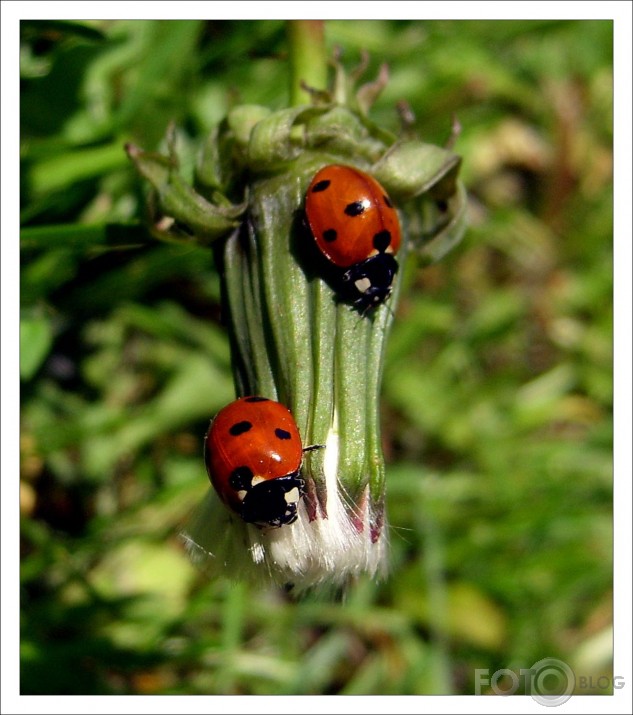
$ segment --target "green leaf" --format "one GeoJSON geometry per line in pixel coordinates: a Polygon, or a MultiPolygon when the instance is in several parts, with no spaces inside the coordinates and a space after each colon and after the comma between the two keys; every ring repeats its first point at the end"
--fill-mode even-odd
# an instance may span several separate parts
{"type": "Polygon", "coordinates": [[[36,317],[22,318],[20,328],[20,375],[23,380],[30,380],[35,374],[47,356],[52,344],[53,335],[50,321],[43,316],[36,317]]]}
{"type": "Polygon", "coordinates": [[[135,221],[128,224],[56,224],[21,228],[20,243],[21,250],[37,249],[42,250],[53,250],[58,248],[73,249],[80,251],[98,247],[106,250],[126,248],[147,244],[150,238],[145,228],[135,221]]]}
{"type": "Polygon", "coordinates": [[[43,194],[55,191],[59,191],[77,182],[100,177],[125,166],[125,156],[119,140],[106,145],[65,152],[59,155],[41,161],[35,164],[31,170],[30,176],[33,192],[37,194],[43,194]]]}

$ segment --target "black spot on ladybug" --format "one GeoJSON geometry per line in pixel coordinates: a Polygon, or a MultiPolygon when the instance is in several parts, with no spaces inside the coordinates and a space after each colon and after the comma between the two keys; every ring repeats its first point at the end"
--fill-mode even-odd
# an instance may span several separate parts
{"type": "Polygon", "coordinates": [[[252,423],[248,421],[241,421],[232,425],[229,429],[229,433],[233,436],[238,436],[244,433],[249,431],[252,427],[252,423]]]}
{"type": "Polygon", "coordinates": [[[366,205],[363,201],[357,201],[349,204],[345,207],[344,212],[347,215],[353,217],[357,216],[361,214],[365,211],[366,205]]]}
{"type": "Polygon", "coordinates": [[[323,239],[327,242],[332,242],[337,239],[337,231],[334,229],[328,229],[323,232],[323,239]]]}
{"type": "Polygon", "coordinates": [[[244,399],[245,402],[252,403],[268,401],[270,401],[269,398],[257,396],[251,396],[253,397],[248,397],[244,399]]]}
{"type": "Polygon", "coordinates": [[[282,440],[286,440],[291,439],[291,434],[287,431],[280,428],[276,428],[275,430],[275,434],[278,439],[282,440]]]}
{"type": "Polygon", "coordinates": [[[331,181],[327,179],[320,181],[316,184],[314,186],[312,189],[312,193],[316,193],[321,192],[327,189],[330,185],[331,181]]]}
{"type": "Polygon", "coordinates": [[[254,475],[251,469],[246,466],[240,466],[233,470],[229,478],[229,483],[232,488],[237,491],[246,490],[250,489],[252,480],[254,475]]]}
{"type": "Polygon", "coordinates": [[[383,198],[384,202],[389,208],[393,208],[393,205],[390,199],[387,195],[383,195],[383,198]]]}
{"type": "Polygon", "coordinates": [[[373,238],[373,244],[376,249],[381,253],[385,251],[391,242],[391,234],[388,230],[384,230],[380,232],[375,234],[373,238]]]}

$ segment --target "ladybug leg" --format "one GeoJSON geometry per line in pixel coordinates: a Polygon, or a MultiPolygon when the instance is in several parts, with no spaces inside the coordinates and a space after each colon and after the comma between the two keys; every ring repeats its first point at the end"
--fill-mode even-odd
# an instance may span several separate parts
{"type": "Polygon", "coordinates": [[[321,444],[314,444],[303,448],[303,453],[314,451],[325,448],[325,445],[321,444]]]}

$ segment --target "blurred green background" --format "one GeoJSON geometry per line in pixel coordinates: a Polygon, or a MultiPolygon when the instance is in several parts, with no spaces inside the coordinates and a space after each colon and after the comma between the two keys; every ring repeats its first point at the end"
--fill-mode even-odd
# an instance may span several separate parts
{"type": "Polygon", "coordinates": [[[178,123],[181,146],[194,147],[235,101],[282,107],[288,102],[287,47],[284,22],[112,21],[82,23],[21,22],[21,690],[23,694],[474,694],[476,669],[527,668],[545,656],[559,657],[585,677],[612,674],[612,25],[609,21],[331,21],[325,26],[328,49],[340,44],[348,68],[357,64],[362,48],[371,52],[370,77],[387,61],[392,78],[370,117],[397,132],[396,101],[409,101],[421,139],[443,145],[455,114],[464,128],[455,148],[464,158],[462,174],[470,194],[470,228],[463,242],[437,266],[415,272],[397,310],[384,378],[383,409],[392,573],[382,584],[361,580],[341,602],[311,597],[297,603],[281,592],[208,579],[189,564],[176,535],[208,487],[200,450],[207,421],[233,394],[226,335],[219,319],[219,282],[209,250],[155,243],[141,226],[142,191],[122,149],[126,141],[156,149],[170,119],[178,123]]]}

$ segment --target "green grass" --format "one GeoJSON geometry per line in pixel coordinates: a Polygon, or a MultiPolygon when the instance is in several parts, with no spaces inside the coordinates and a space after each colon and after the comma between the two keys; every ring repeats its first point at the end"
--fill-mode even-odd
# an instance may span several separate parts
{"type": "Polygon", "coordinates": [[[125,141],[156,149],[169,121],[177,122],[180,144],[191,150],[235,100],[281,108],[290,100],[284,24],[276,21],[238,22],[113,21],[84,23],[22,23],[21,176],[21,691],[26,694],[474,694],[476,668],[525,668],[548,656],[561,658],[584,676],[611,674],[612,582],[612,23],[605,21],[330,21],[325,28],[328,49],[341,44],[347,66],[356,65],[362,47],[371,51],[370,76],[387,61],[392,79],[371,114],[373,120],[397,132],[396,101],[406,98],[417,117],[416,127],[423,140],[440,144],[448,138],[453,113],[463,126],[456,148],[463,157],[462,174],[470,194],[470,227],[464,241],[437,266],[408,273],[390,342],[383,388],[383,426],[391,539],[391,574],[384,583],[359,582],[342,602],[310,597],[297,603],[281,592],[208,579],[189,563],[176,535],[207,488],[201,441],[210,417],[233,396],[227,339],[220,318],[220,285],[210,251],[155,242],[142,226],[142,192],[122,149],[125,141]]]}

